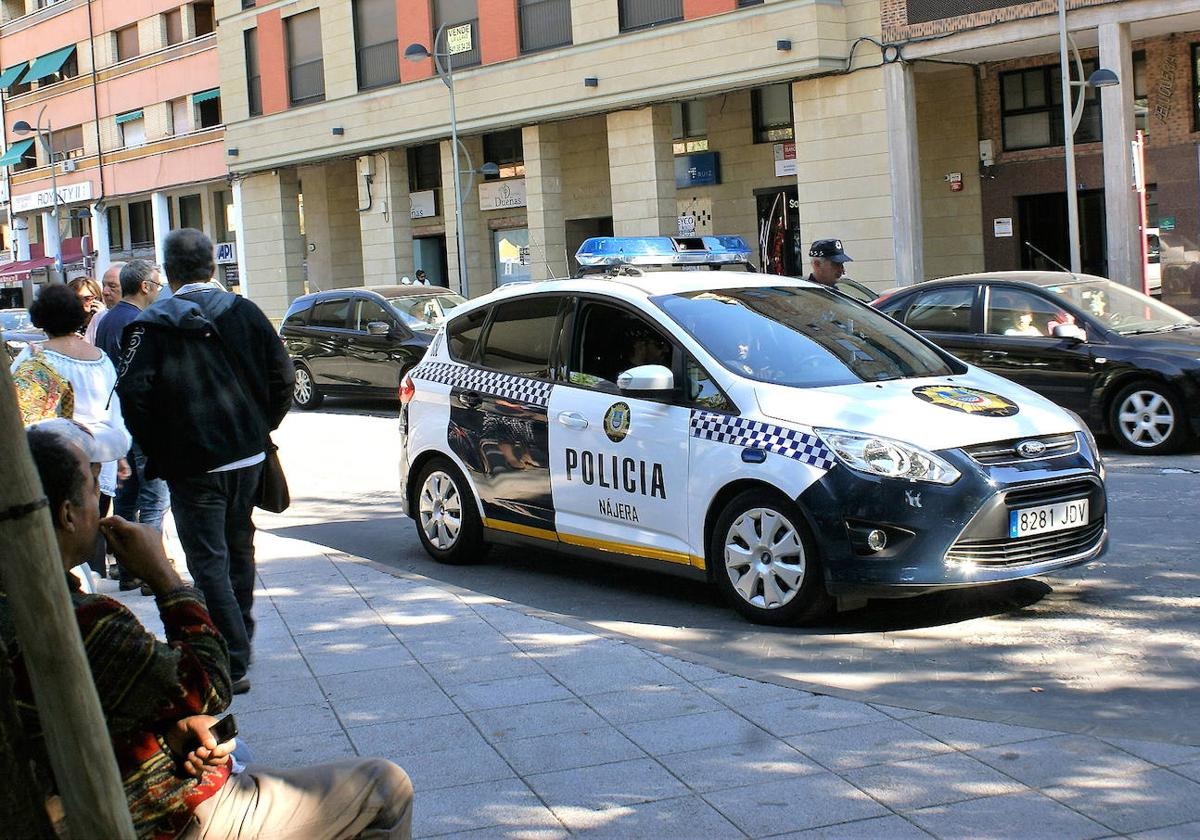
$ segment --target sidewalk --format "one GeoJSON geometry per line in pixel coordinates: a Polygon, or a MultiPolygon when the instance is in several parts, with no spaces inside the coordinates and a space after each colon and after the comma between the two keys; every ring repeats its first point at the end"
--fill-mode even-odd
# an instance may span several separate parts
{"type": "MultiPolygon", "coordinates": [[[[258,625],[250,693],[236,698],[232,708],[258,762],[286,767],[357,755],[386,757],[407,769],[416,788],[414,836],[466,838],[795,838],[1090,838],[1120,836],[1189,840],[1200,837],[1200,747],[1071,735],[861,703],[746,679],[535,614],[524,607],[259,531],[258,625]]],[[[150,627],[159,628],[152,599],[119,593],[150,627]]],[[[117,595],[115,582],[104,582],[102,591],[117,595]]]]}

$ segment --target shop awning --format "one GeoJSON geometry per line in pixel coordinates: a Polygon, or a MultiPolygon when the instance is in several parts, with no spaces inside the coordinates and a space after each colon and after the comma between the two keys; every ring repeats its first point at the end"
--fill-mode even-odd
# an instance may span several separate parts
{"type": "Polygon", "coordinates": [[[193,94],[193,103],[198,104],[219,98],[220,94],[219,88],[214,88],[205,91],[193,94]]]}
{"type": "Polygon", "coordinates": [[[22,83],[30,83],[44,78],[59,71],[76,49],[76,45],[72,45],[40,57],[33,62],[29,70],[22,79],[22,83]]]}
{"type": "Polygon", "coordinates": [[[2,157],[0,157],[0,166],[8,166],[17,164],[33,145],[34,139],[29,139],[18,141],[10,145],[2,157]]]}
{"type": "Polygon", "coordinates": [[[0,90],[7,90],[17,79],[25,69],[29,66],[29,62],[22,62],[3,71],[0,75],[0,90]]]}
{"type": "MultiPolygon", "coordinates": [[[[42,255],[43,246],[39,244],[31,244],[31,259],[0,264],[0,279],[21,279],[35,270],[52,268],[55,262],[54,257],[42,255]]],[[[61,259],[64,266],[74,265],[83,262],[87,257],[92,256],[90,238],[85,236],[64,239],[61,244],[61,259]]]]}
{"type": "Polygon", "coordinates": [[[41,257],[23,261],[16,261],[0,265],[0,278],[21,278],[38,269],[47,268],[54,266],[54,259],[49,257],[41,257]]]}
{"type": "Polygon", "coordinates": [[[143,110],[138,110],[124,113],[116,116],[116,124],[120,125],[129,122],[143,118],[143,110]]]}

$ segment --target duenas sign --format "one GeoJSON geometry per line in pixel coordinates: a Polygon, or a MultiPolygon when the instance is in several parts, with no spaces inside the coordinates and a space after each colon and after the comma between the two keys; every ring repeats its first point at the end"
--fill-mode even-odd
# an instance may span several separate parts
{"type": "Polygon", "coordinates": [[[526,206],[526,187],[524,178],[491,182],[486,182],[479,185],[480,209],[484,211],[499,210],[526,206]]]}

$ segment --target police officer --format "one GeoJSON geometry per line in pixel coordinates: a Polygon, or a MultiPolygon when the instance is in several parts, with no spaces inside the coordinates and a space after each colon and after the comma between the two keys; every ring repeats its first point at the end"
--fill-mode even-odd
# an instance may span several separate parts
{"type": "Polygon", "coordinates": [[[826,286],[833,287],[844,274],[844,264],[853,260],[844,252],[841,240],[835,239],[815,240],[810,247],[808,255],[811,259],[811,272],[806,279],[811,282],[826,286]]]}

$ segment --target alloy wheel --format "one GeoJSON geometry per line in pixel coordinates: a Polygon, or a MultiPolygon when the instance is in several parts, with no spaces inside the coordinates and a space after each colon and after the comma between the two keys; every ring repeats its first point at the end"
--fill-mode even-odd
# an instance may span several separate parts
{"type": "Polygon", "coordinates": [[[294,398],[297,403],[301,405],[305,405],[312,399],[313,393],[313,386],[310,374],[304,367],[297,367],[295,371],[294,388],[294,398]]]}
{"type": "Polygon", "coordinates": [[[453,480],[446,472],[435,471],[429,474],[421,488],[418,502],[419,524],[429,543],[436,549],[445,551],[451,549],[457,541],[462,527],[462,504],[458,489],[453,480]]]}
{"type": "Polygon", "coordinates": [[[724,566],[734,589],[747,604],[763,609],[777,609],[790,603],[796,596],[804,582],[807,564],[801,538],[795,527],[783,514],[768,508],[756,507],[745,511],[730,526],[724,541],[724,566]]]}
{"type": "Polygon", "coordinates": [[[1161,394],[1150,390],[1138,390],[1129,393],[1121,404],[1118,413],[1118,422],[1121,434],[1134,446],[1146,448],[1160,445],[1170,437],[1175,427],[1176,420],[1174,411],[1168,399],[1161,394]]]}

